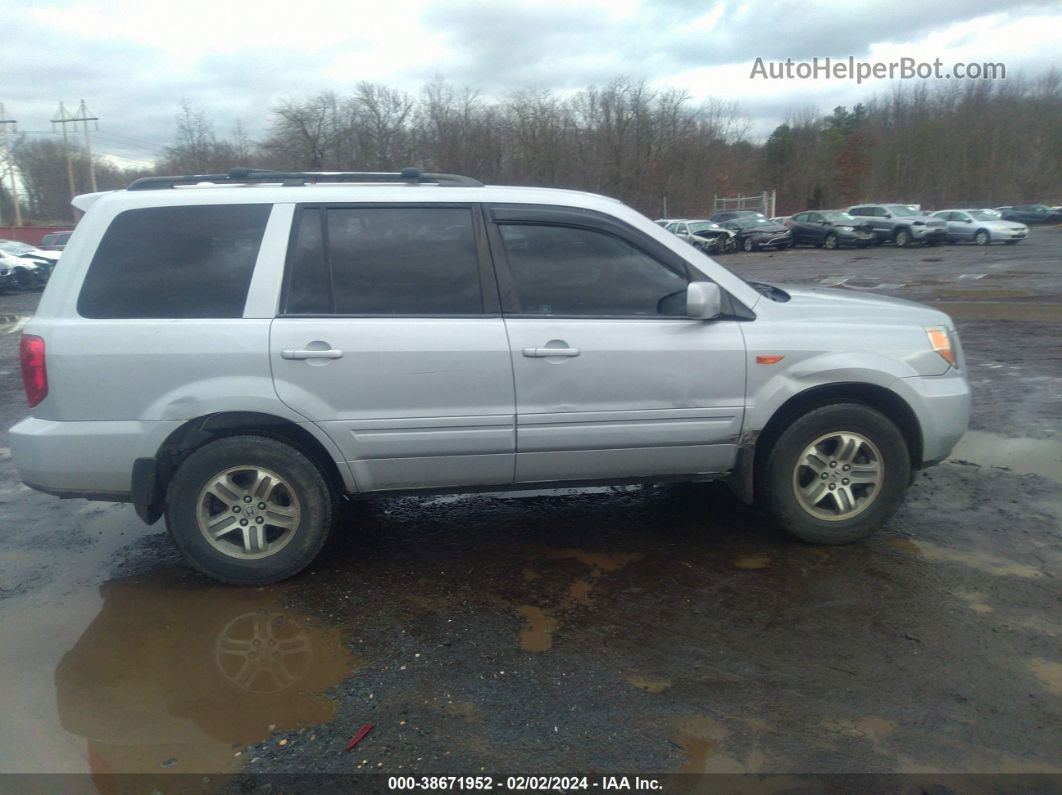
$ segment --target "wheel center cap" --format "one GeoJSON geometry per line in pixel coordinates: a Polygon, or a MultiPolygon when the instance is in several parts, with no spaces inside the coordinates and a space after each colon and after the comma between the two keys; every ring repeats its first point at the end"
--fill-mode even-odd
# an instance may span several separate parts
{"type": "Polygon", "coordinates": [[[256,508],[252,505],[248,505],[244,507],[244,512],[247,517],[252,518],[256,516],[257,512],[256,508]]]}

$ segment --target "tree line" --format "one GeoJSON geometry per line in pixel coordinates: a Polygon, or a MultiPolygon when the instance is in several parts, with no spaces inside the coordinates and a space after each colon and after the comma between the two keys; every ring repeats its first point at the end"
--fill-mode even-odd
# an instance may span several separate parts
{"type": "MultiPolygon", "coordinates": [[[[120,188],[139,175],[223,172],[236,165],[292,170],[394,171],[411,164],[426,170],[466,174],[488,183],[572,188],[614,196],[650,216],[695,217],[710,213],[713,196],[776,190],[779,214],[873,200],[915,202],[930,207],[1062,202],[1062,77],[1052,70],[1036,78],[895,87],[852,108],[838,107],[827,115],[809,109],[794,112],[762,142],[752,141],[750,120],[738,103],[711,100],[696,103],[688,93],[624,78],[568,94],[526,88],[494,99],[436,78],[415,94],[366,81],[347,94],[328,91],[283,100],[273,108],[267,133],[254,141],[241,126],[222,136],[204,112],[183,102],[177,115],[174,139],[150,169],[128,171],[96,159],[99,189],[120,188]]],[[[24,216],[40,221],[70,218],[66,163],[62,145],[52,139],[18,140],[13,153],[25,185],[24,216]]],[[[74,149],[76,190],[87,191],[85,151],[74,149]]]]}

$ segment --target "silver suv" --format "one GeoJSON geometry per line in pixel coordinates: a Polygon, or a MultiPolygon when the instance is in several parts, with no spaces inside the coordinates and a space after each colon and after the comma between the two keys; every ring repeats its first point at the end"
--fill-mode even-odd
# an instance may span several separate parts
{"type": "Polygon", "coordinates": [[[792,289],[745,281],[635,211],[612,199],[578,192],[483,185],[453,175],[273,173],[239,169],[227,175],[143,179],[124,190],[75,199],[85,213],[21,340],[21,363],[31,415],[10,430],[13,460],[28,486],[62,497],[129,501],[148,524],[165,516],[169,532],[192,566],[221,581],[259,585],[291,576],[311,562],[325,543],[344,500],[362,494],[725,478],[743,501],[760,501],[788,531],[813,544],[861,540],[890,519],[916,470],[947,457],[967,426],[970,397],[957,336],[947,315],[917,304],[831,289],[792,289]]]}
{"type": "Polygon", "coordinates": [[[941,219],[929,216],[916,205],[910,204],[865,204],[849,207],[846,212],[869,224],[879,242],[893,242],[897,247],[905,248],[916,242],[920,242],[935,245],[942,243],[948,238],[945,222],[941,219]]]}

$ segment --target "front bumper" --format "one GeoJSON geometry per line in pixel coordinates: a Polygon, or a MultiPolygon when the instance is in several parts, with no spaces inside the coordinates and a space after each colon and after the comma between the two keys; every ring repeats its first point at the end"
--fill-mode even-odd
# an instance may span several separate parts
{"type": "Polygon", "coordinates": [[[758,247],[766,247],[789,246],[792,242],[792,235],[789,231],[781,234],[761,235],[752,236],[753,243],[758,247]]]}
{"type": "Polygon", "coordinates": [[[13,290],[18,288],[19,284],[17,275],[13,270],[0,273],[0,290],[13,290]]]}
{"type": "Polygon", "coordinates": [[[945,227],[927,227],[911,226],[912,237],[918,240],[945,240],[947,236],[947,231],[945,227]]]}
{"type": "Polygon", "coordinates": [[[923,445],[922,465],[927,466],[937,463],[948,457],[968,427],[971,407],[971,392],[966,379],[950,369],[947,374],[940,376],[917,376],[898,379],[891,388],[905,399],[915,413],[921,429],[923,445]]]}

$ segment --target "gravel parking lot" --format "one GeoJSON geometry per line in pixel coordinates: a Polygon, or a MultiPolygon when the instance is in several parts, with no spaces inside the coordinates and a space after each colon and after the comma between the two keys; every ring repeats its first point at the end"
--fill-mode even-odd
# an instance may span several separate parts
{"type": "Polygon", "coordinates": [[[0,770],[7,772],[374,772],[423,774],[640,772],[879,773],[1062,773],[1062,228],[1035,228],[1021,245],[825,251],[810,248],[728,256],[719,260],[745,278],[833,286],[931,302],[956,317],[974,391],[973,427],[950,460],[921,474],[887,528],[862,545],[821,549],[794,542],[716,485],[655,486],[504,495],[376,499],[352,506],[328,554],[296,580],[268,588],[234,589],[211,583],[181,566],[160,524],[145,528],[129,506],[58,500],[29,490],[18,482],[7,451],[6,430],[26,413],[17,361],[18,330],[37,304],[37,293],[0,295],[0,691],[0,770]],[[344,751],[350,736],[367,723],[375,728],[351,753],[344,751]]]}

